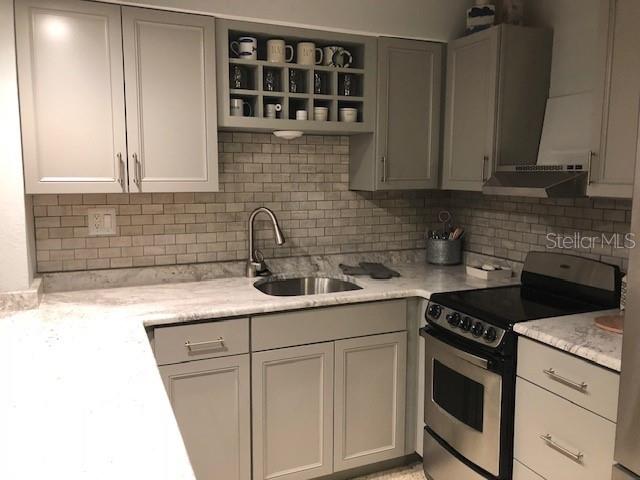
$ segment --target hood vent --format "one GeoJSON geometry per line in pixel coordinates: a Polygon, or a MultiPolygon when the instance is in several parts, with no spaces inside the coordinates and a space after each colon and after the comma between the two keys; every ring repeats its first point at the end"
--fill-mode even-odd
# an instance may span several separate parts
{"type": "Polygon", "coordinates": [[[482,186],[482,193],[490,195],[499,195],[520,196],[542,198],[577,197],[586,196],[588,173],[581,164],[570,165],[522,165],[498,168],[494,175],[482,186]]]}

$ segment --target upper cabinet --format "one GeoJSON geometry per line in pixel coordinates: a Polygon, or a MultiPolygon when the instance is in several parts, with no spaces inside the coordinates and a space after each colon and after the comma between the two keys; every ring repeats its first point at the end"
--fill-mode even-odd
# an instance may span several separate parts
{"type": "Polygon", "coordinates": [[[441,104],[442,62],[444,48],[442,44],[402,39],[382,38],[378,41],[377,112],[375,135],[355,135],[351,140],[350,189],[368,191],[436,188],[438,184],[441,104]]]}
{"type": "Polygon", "coordinates": [[[484,182],[488,179],[496,165],[535,164],[538,150],[549,84],[552,35],[550,31],[510,25],[499,25],[451,42],[448,47],[446,104],[445,110],[443,178],[443,189],[480,191],[484,182]]]}
{"type": "Polygon", "coordinates": [[[126,137],[121,19],[119,6],[70,0],[66,1],[33,0],[29,1],[16,1],[16,29],[25,180],[27,193],[121,192],[126,186],[126,137]]]}
{"type": "Polygon", "coordinates": [[[601,14],[600,50],[601,66],[598,71],[602,74],[594,95],[594,104],[592,148],[589,183],[587,190],[588,196],[597,196],[631,198],[633,193],[634,169],[637,153],[639,108],[640,104],[640,55],[638,55],[637,26],[640,21],[640,3],[636,0],[603,0],[601,14]]]}
{"type": "Polygon", "coordinates": [[[27,193],[68,193],[162,191],[216,191],[218,187],[215,83],[214,18],[163,12],[80,1],[18,0],[16,4],[16,26],[26,188],[27,193]]]}
{"type": "Polygon", "coordinates": [[[341,135],[373,131],[375,119],[375,91],[376,39],[371,37],[223,19],[217,19],[216,24],[217,29],[218,85],[218,118],[220,127],[224,129],[256,131],[297,130],[309,133],[337,134],[341,135]]]}
{"type": "Polygon", "coordinates": [[[123,37],[126,92],[127,132],[130,172],[130,191],[160,192],[165,191],[213,191],[218,189],[217,135],[216,122],[217,118],[215,78],[214,19],[210,17],[156,11],[148,9],[123,7],[123,37]]]}

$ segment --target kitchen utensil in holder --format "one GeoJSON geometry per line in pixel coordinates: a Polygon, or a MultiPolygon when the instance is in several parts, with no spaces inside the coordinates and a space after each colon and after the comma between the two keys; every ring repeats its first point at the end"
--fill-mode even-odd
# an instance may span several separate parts
{"type": "Polygon", "coordinates": [[[428,263],[436,265],[456,265],[462,263],[462,237],[454,240],[434,238],[426,238],[426,259],[428,263]]]}

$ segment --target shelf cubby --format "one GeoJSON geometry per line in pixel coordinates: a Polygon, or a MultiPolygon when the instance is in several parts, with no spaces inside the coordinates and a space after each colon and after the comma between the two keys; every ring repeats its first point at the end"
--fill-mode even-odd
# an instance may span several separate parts
{"type": "Polygon", "coordinates": [[[377,64],[377,39],[370,37],[232,20],[220,19],[217,23],[216,39],[218,106],[218,124],[220,129],[248,131],[301,130],[308,133],[347,134],[373,132],[375,123],[376,82],[367,78],[375,79],[377,64]],[[331,45],[339,45],[352,52],[353,64],[345,68],[322,65],[300,65],[295,62],[277,63],[267,61],[266,41],[273,38],[283,39],[287,45],[295,46],[300,41],[312,41],[319,48],[331,45]],[[257,60],[234,58],[228,44],[241,36],[249,36],[257,38],[257,60]],[[239,117],[230,116],[230,98],[241,98],[252,106],[252,115],[239,117]],[[358,121],[353,123],[339,122],[339,110],[343,106],[358,108],[358,121]],[[266,104],[278,103],[283,106],[276,119],[266,117],[266,104]],[[328,107],[328,121],[314,120],[314,107],[328,107]],[[344,91],[343,84],[348,75],[352,75],[351,95],[341,95],[344,91]],[[303,121],[296,120],[296,110],[306,110],[308,119],[303,121]],[[320,79],[323,87],[317,94],[314,87],[316,74],[320,79]],[[242,82],[237,81],[238,77],[242,77],[242,82]]]}

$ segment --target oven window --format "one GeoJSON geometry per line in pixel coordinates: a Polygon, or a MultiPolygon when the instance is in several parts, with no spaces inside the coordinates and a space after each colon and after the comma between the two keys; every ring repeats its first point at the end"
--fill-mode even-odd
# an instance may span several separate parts
{"type": "Polygon", "coordinates": [[[437,404],[451,415],[477,431],[482,432],[483,426],[484,386],[449,368],[436,360],[433,360],[433,399],[437,404]]]}

